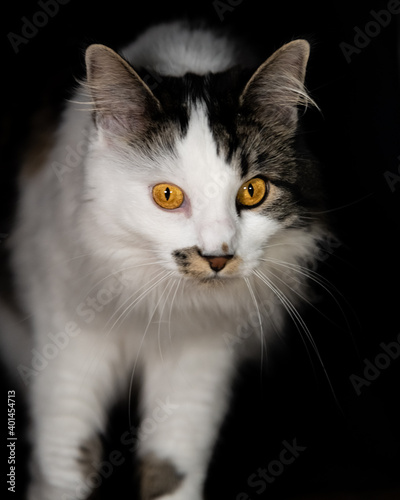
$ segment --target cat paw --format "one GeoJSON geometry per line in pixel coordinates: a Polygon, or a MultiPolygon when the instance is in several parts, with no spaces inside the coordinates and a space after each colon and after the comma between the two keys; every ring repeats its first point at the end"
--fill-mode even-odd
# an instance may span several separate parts
{"type": "Polygon", "coordinates": [[[172,462],[164,459],[160,459],[150,453],[142,459],[140,467],[141,485],[141,497],[143,500],[152,499],[163,499],[172,498],[175,491],[180,488],[184,476],[178,472],[172,462]]]}

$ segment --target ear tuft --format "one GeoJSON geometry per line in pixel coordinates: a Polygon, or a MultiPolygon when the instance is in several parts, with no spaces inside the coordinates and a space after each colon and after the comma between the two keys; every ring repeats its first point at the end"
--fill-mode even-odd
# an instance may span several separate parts
{"type": "Polygon", "coordinates": [[[97,125],[105,130],[116,135],[139,132],[147,126],[153,112],[160,109],[159,103],[148,87],[129,64],[124,59],[111,49],[101,44],[93,44],[88,47],[85,56],[87,75],[86,85],[93,100],[97,125]]]}
{"type": "Polygon", "coordinates": [[[314,103],[307,93],[304,86],[305,74],[310,51],[310,44],[305,40],[295,40],[283,46],[268,58],[257,70],[247,84],[241,96],[241,104],[261,114],[261,119],[273,119],[291,128],[297,126],[298,115],[297,106],[307,106],[314,103]]]}

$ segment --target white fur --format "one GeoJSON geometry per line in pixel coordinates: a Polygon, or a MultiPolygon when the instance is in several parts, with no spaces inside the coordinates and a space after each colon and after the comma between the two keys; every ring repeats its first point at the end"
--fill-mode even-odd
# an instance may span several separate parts
{"type": "MultiPolygon", "coordinates": [[[[237,358],[251,351],[250,345],[264,337],[281,321],[280,307],[276,307],[272,324],[266,313],[268,300],[276,302],[270,289],[252,274],[253,268],[268,270],[268,263],[262,261],[267,244],[271,246],[270,256],[292,263],[313,253],[316,234],[284,230],[273,218],[248,210],[238,217],[234,197],[243,180],[218,154],[201,105],[192,112],[187,136],[178,144],[176,157],[164,156],[151,161],[132,150],[111,148],[103,136],[94,131],[90,115],[70,105],[65,114],[57,142],[44,168],[34,178],[21,182],[21,197],[17,223],[10,243],[20,298],[31,319],[35,350],[43,354],[49,341],[49,333],[63,332],[70,322],[75,322],[80,334],[65,338],[67,343],[46,366],[30,379],[28,387],[33,423],[34,458],[40,470],[39,478],[31,485],[30,500],[54,500],[56,494],[64,493],[76,499],[85,497],[85,480],[76,462],[79,445],[104,427],[107,411],[113,400],[127,392],[131,376],[144,374],[144,393],[141,406],[143,420],[153,415],[160,401],[170,400],[177,408],[142,441],[139,454],[151,453],[171,461],[185,476],[181,489],[165,498],[177,500],[200,499],[208,462],[218,429],[229,402],[229,388],[237,358]],[[206,254],[218,253],[224,243],[243,260],[236,274],[225,281],[224,286],[211,289],[198,286],[180,275],[172,255],[174,250],[196,245],[206,254]],[[161,210],[151,198],[151,185],[165,181],[177,184],[187,195],[185,206],[173,212],[161,210]],[[239,324],[247,324],[252,316],[255,333],[248,342],[237,341],[233,350],[226,344],[226,332],[235,337],[239,324]],[[86,154],[81,154],[82,131],[91,138],[86,154]],[[68,167],[60,179],[55,172],[60,164],[68,167]],[[71,151],[76,152],[73,167],[71,161],[71,151]]],[[[131,61],[151,67],[164,74],[181,75],[187,71],[200,73],[223,70],[233,64],[233,53],[225,39],[213,37],[205,31],[179,32],[173,24],[150,30],[124,51],[131,61]]]]}
{"type": "Polygon", "coordinates": [[[161,24],[151,28],[145,32],[131,45],[124,49],[123,55],[136,66],[154,70],[162,75],[181,76],[188,72],[199,74],[224,71],[237,63],[237,52],[231,40],[224,36],[217,36],[202,28],[193,29],[181,21],[172,23],[161,24]]]}

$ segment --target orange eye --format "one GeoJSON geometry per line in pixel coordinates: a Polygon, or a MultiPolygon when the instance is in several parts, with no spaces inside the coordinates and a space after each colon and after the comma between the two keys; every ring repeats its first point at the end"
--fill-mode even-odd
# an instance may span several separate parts
{"type": "Polygon", "coordinates": [[[237,201],[240,206],[251,208],[257,206],[264,201],[267,194],[267,185],[265,180],[261,178],[256,177],[244,183],[239,189],[237,195],[237,201]]]}
{"type": "Polygon", "coordinates": [[[156,203],[161,207],[165,209],[172,210],[179,208],[182,204],[184,200],[184,194],[182,190],[177,186],[172,184],[165,183],[161,183],[154,186],[152,192],[153,198],[156,203]]]}

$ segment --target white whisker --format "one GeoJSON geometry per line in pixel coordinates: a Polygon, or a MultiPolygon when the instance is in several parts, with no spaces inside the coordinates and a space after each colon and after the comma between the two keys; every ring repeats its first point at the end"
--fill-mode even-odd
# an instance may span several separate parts
{"type": "MultiPolygon", "coordinates": [[[[154,277],[149,280],[152,281],[157,279],[156,282],[152,284],[130,303],[128,307],[126,307],[113,324],[110,329],[109,332],[113,330],[116,325],[124,315],[126,316],[128,312],[132,310],[139,303],[155,288],[163,281],[168,277],[175,273],[172,271],[166,272],[164,269],[154,277]],[[158,277],[164,274],[161,278],[158,277]]],[[[133,294],[120,305],[114,312],[105,325],[107,326],[111,320],[126,303],[137,293],[144,288],[147,284],[141,287],[133,294]]]]}
{"type": "Polygon", "coordinates": [[[172,315],[173,307],[177,294],[179,288],[182,280],[182,278],[179,278],[178,282],[177,280],[177,285],[173,296],[171,301],[169,314],[168,319],[168,326],[169,338],[170,342],[172,341],[171,330],[171,319],[172,315]]]}
{"type": "MultiPolygon", "coordinates": [[[[103,336],[103,341],[107,339],[118,323],[124,316],[127,317],[129,312],[142,300],[155,288],[172,275],[175,271],[162,271],[150,280],[151,281],[158,280],[154,283],[153,283],[144,291],[127,307],[124,310],[118,317],[113,324],[103,336]],[[160,279],[159,276],[163,274],[164,274],[160,279]]],[[[94,370],[97,366],[100,361],[103,357],[103,353],[107,346],[104,341],[99,352],[94,355],[90,364],[82,381],[84,381],[88,373],[94,370]]],[[[112,318],[113,318],[120,308],[124,306],[126,302],[130,300],[137,292],[143,289],[143,288],[148,285],[144,285],[127,299],[114,313],[104,326],[107,326],[112,318]]],[[[137,359],[136,358],[135,367],[137,363],[137,359]]],[[[141,344],[142,346],[143,338],[141,344]]]]}
{"type": "Polygon", "coordinates": [[[321,367],[324,372],[327,381],[333,396],[339,408],[341,409],[340,405],[325,366],[323,362],[317,346],[308,328],[300,314],[294,305],[290,300],[265,274],[258,270],[254,270],[253,273],[272,290],[284,306],[292,320],[302,339],[309,357],[311,358],[307,345],[303,337],[302,332],[304,332],[314,351],[317,357],[321,367]]]}
{"type": "Polygon", "coordinates": [[[168,288],[168,292],[163,305],[160,311],[159,318],[158,332],[157,334],[159,351],[162,362],[164,362],[161,345],[161,329],[162,319],[166,304],[167,304],[168,298],[173,288],[173,286],[175,282],[174,280],[169,280],[169,282],[167,286],[162,295],[164,295],[165,292],[168,288]]]}
{"type": "MultiPolygon", "coordinates": [[[[312,345],[316,348],[313,344],[313,340],[309,331],[300,314],[297,310],[293,304],[284,294],[265,274],[258,270],[254,270],[253,273],[270,288],[284,306],[291,318],[292,318],[293,322],[301,335],[301,330],[299,329],[299,325],[301,326],[308,337],[312,345]]],[[[307,344],[305,344],[307,351],[308,352],[307,344]]]]}
{"type": "MultiPolygon", "coordinates": [[[[274,273],[269,269],[269,273],[282,283],[298,296],[305,302],[314,309],[328,321],[332,324],[338,328],[340,328],[338,324],[334,322],[334,321],[319,310],[312,302],[308,300],[306,296],[300,293],[299,291],[292,287],[286,282],[281,277],[274,273]]],[[[272,264],[272,262],[268,259],[262,259],[265,261],[269,261],[271,268],[278,269],[277,265],[272,264]]],[[[298,272],[308,278],[310,277],[306,273],[298,272]]],[[[297,269],[288,268],[294,271],[297,269]]],[[[296,280],[299,284],[300,284],[300,281],[296,280]]],[[[286,265],[282,267],[287,267],[286,265]]]]}
{"type": "MultiPolygon", "coordinates": [[[[123,268],[118,269],[118,270],[108,274],[104,277],[98,281],[86,292],[85,291],[86,299],[90,292],[91,292],[103,282],[109,278],[117,275],[125,271],[129,271],[133,269],[136,269],[149,266],[162,265],[168,261],[154,260],[155,261],[139,264],[133,265],[123,268]]],[[[85,279],[93,274],[99,270],[97,269],[93,271],[79,278],[80,279],[85,279]]],[[[82,298],[81,302],[84,300],[82,298]]]]}
{"type": "Polygon", "coordinates": [[[262,317],[259,308],[258,303],[253,290],[250,283],[249,278],[245,277],[243,278],[246,284],[248,289],[254,305],[256,309],[259,326],[260,335],[261,351],[261,369],[263,366],[263,357],[265,346],[264,339],[264,335],[262,321],[262,317]]]}
{"type": "MultiPolygon", "coordinates": [[[[154,316],[158,308],[164,294],[167,288],[165,288],[154,307],[142,336],[140,344],[136,354],[136,359],[133,366],[130,378],[128,400],[129,398],[128,411],[129,424],[131,427],[131,406],[132,408],[131,399],[133,383],[137,365],[140,357],[140,355],[144,342],[146,336],[154,316]]],[[[174,271],[170,271],[170,272],[158,281],[157,284],[160,284],[174,274],[174,271]]]]}
{"type": "MultiPolygon", "coordinates": [[[[345,298],[335,286],[327,280],[321,275],[315,271],[306,267],[301,265],[283,261],[276,259],[272,258],[262,259],[262,260],[267,262],[274,263],[281,266],[294,271],[319,285],[332,299],[335,303],[339,309],[343,317],[346,324],[348,330],[354,343],[354,339],[351,333],[351,328],[347,317],[341,305],[335,295],[330,289],[331,287],[335,293],[348,305],[349,305],[345,298]]],[[[333,325],[340,327],[331,320],[329,320],[333,325]]]]}

